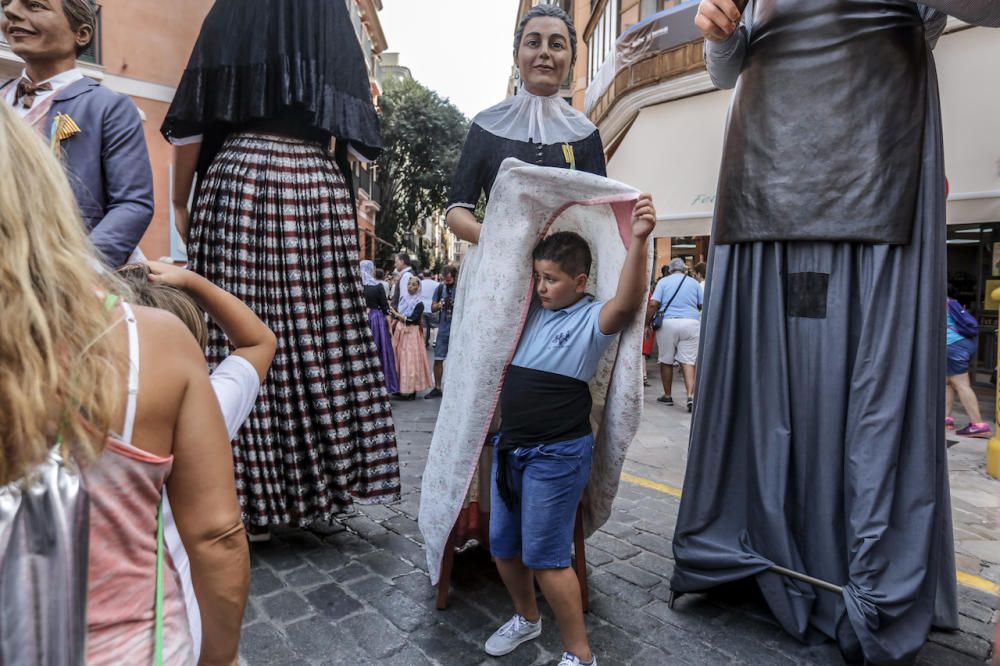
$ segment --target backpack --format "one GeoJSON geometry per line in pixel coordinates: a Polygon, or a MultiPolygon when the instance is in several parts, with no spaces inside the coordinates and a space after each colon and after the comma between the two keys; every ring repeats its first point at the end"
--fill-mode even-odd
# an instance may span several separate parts
{"type": "Polygon", "coordinates": [[[970,339],[975,339],[978,335],[978,322],[963,306],[953,299],[948,299],[948,312],[952,319],[955,331],[964,337],[970,339]]]}
{"type": "Polygon", "coordinates": [[[56,664],[83,664],[86,629],[85,615],[88,571],[89,499],[78,468],[71,463],[64,462],[56,446],[46,460],[21,479],[0,487],[0,663],[13,665],[56,664]]]}

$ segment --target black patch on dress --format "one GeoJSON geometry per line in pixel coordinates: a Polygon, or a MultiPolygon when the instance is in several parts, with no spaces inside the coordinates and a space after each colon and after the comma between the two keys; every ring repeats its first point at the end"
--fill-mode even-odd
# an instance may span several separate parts
{"type": "Polygon", "coordinates": [[[827,295],[829,279],[829,274],[809,272],[789,273],[787,283],[787,316],[794,317],[825,319],[827,310],[827,295]]]}

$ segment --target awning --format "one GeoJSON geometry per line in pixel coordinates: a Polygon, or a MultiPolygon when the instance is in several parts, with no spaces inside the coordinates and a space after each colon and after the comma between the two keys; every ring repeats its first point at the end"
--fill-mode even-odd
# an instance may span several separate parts
{"type": "Polygon", "coordinates": [[[1000,70],[1000,40],[990,28],[972,28],[951,33],[942,37],[935,50],[942,103],[946,172],[950,187],[947,212],[948,224],[1000,222],[1000,88],[997,84],[997,74],[1000,70]]]}
{"type": "Polygon", "coordinates": [[[700,236],[709,234],[722,152],[723,136],[731,91],[715,91],[642,109],[608,164],[608,176],[653,195],[659,221],[653,236],[700,236]]]}
{"type": "MultiPolygon", "coordinates": [[[[710,233],[725,126],[731,91],[714,91],[642,109],[608,164],[608,176],[653,194],[659,221],[653,236],[698,236],[710,233]]],[[[1000,86],[994,85],[1000,66],[1000,39],[987,28],[970,28],[942,36],[935,51],[940,82],[947,175],[951,186],[947,209],[947,224],[1000,223],[1000,86]]]]}

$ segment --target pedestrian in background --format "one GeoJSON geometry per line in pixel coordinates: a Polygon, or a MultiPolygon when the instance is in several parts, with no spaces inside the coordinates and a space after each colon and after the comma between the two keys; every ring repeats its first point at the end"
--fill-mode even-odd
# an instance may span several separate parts
{"type": "Polygon", "coordinates": [[[957,435],[984,438],[993,436],[989,423],[983,422],[977,398],[970,384],[969,371],[971,361],[977,353],[978,324],[975,318],[955,299],[956,293],[953,287],[949,284],[948,292],[946,322],[947,330],[947,353],[946,370],[947,382],[945,400],[945,427],[952,430],[956,423],[951,415],[956,392],[970,422],[967,426],[957,431],[957,435]]]}
{"type": "Polygon", "coordinates": [[[457,286],[458,269],[453,266],[446,266],[443,271],[441,284],[437,288],[432,301],[432,308],[438,317],[438,330],[434,350],[434,366],[433,370],[435,386],[424,398],[440,398],[442,394],[442,381],[444,365],[448,352],[449,347],[452,317],[457,286]]]}
{"type": "Polygon", "coordinates": [[[659,352],[658,360],[663,390],[663,395],[656,400],[669,406],[674,404],[672,396],[673,366],[675,361],[680,364],[687,393],[686,408],[689,413],[693,410],[695,387],[695,371],[700,331],[700,311],[703,301],[701,288],[695,279],[687,275],[687,268],[683,259],[675,258],[668,264],[669,275],[659,280],[654,290],[647,313],[647,322],[655,325],[657,318],[661,321],[656,333],[656,340],[659,352]]]}
{"type": "Polygon", "coordinates": [[[392,307],[398,308],[400,298],[407,288],[407,276],[415,271],[410,257],[407,253],[401,252],[393,255],[394,265],[394,274],[395,280],[392,285],[392,290],[390,296],[390,303],[392,307]]]}
{"type": "MultiPolygon", "coordinates": [[[[295,0],[271,1],[217,0],[209,11],[161,130],[175,149],[174,203],[179,232],[187,239],[192,268],[251,307],[278,338],[277,354],[255,409],[234,445],[238,488],[246,522],[252,534],[285,524],[322,530],[336,513],[351,509],[355,498],[368,502],[392,502],[400,497],[397,448],[389,398],[383,390],[378,352],[371,335],[358,265],[358,236],[348,151],[366,160],[377,158],[382,146],[365,61],[346,7],[342,0],[295,0]],[[199,176],[189,234],[187,203],[196,171],[199,176]]],[[[207,357],[215,365],[229,354],[229,344],[220,327],[211,324],[207,357]]]]}
{"type": "Polygon", "coordinates": [[[705,262],[698,262],[693,268],[693,276],[698,282],[702,292],[703,298],[707,279],[707,266],[705,262]]]}
{"type": "Polygon", "coordinates": [[[386,274],[384,270],[380,268],[376,268],[374,274],[376,283],[381,286],[385,293],[387,300],[389,297],[391,292],[390,283],[386,279],[386,274]]]}
{"type": "Polygon", "coordinates": [[[429,368],[426,348],[423,343],[421,332],[423,305],[420,293],[420,280],[414,273],[408,273],[406,277],[405,293],[400,297],[399,306],[391,312],[396,322],[392,340],[397,363],[397,372],[399,379],[399,390],[405,400],[415,400],[416,392],[433,387],[429,368]]]}
{"type": "Polygon", "coordinates": [[[437,328],[438,317],[437,312],[433,310],[432,305],[437,290],[440,283],[434,279],[430,271],[424,271],[421,276],[421,299],[424,306],[423,322],[424,328],[424,338],[425,346],[429,346],[432,341],[432,329],[437,328]]]}
{"type": "MultiPolygon", "coordinates": [[[[648,378],[648,359],[651,357],[654,350],[656,332],[648,322],[644,328],[644,332],[642,348],[643,362],[643,386],[650,386],[648,378]]],[[[647,313],[654,292],[657,280],[653,280],[648,293],[647,302],[647,313]]]]}
{"type": "Polygon", "coordinates": [[[379,357],[381,362],[385,388],[390,394],[399,393],[399,384],[396,365],[396,360],[387,318],[390,312],[386,291],[376,279],[376,272],[373,261],[365,260],[360,263],[360,268],[365,298],[368,309],[368,320],[374,341],[378,349],[379,357]]]}

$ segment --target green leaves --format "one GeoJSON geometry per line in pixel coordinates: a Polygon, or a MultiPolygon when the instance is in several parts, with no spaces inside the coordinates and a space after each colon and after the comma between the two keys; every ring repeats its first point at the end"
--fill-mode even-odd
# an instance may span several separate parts
{"type": "Polygon", "coordinates": [[[401,246],[404,234],[408,231],[420,232],[425,218],[445,207],[452,175],[457,164],[470,122],[451,102],[414,80],[392,79],[386,82],[385,90],[380,99],[382,136],[384,149],[378,163],[378,182],[381,192],[381,208],[376,225],[376,234],[397,248],[401,246]]]}

